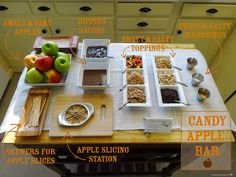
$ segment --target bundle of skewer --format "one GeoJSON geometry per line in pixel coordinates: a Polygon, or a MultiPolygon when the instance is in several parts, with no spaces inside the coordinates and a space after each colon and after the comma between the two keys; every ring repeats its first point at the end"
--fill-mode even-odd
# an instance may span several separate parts
{"type": "Polygon", "coordinates": [[[51,88],[31,88],[29,91],[25,104],[21,118],[19,124],[20,125],[17,131],[16,136],[35,136],[40,135],[43,128],[48,106],[49,98],[51,92],[51,88]]]}
{"type": "Polygon", "coordinates": [[[24,124],[24,126],[33,127],[37,127],[39,126],[39,122],[40,120],[41,114],[45,106],[47,99],[46,97],[45,99],[45,97],[38,94],[35,94],[35,95],[31,97],[29,105],[30,107],[31,108],[27,109],[27,113],[26,114],[27,118],[24,124]]]}

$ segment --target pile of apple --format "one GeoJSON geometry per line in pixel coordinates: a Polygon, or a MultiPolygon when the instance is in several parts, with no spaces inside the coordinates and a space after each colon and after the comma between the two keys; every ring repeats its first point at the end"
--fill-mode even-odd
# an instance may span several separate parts
{"type": "Polygon", "coordinates": [[[67,73],[69,71],[70,65],[70,56],[67,54],[59,51],[58,45],[54,42],[50,41],[46,41],[41,45],[42,53],[37,56],[35,55],[27,55],[24,59],[24,63],[26,68],[28,68],[25,79],[28,83],[32,84],[45,82],[48,83],[57,83],[61,81],[63,74],[67,73]]]}

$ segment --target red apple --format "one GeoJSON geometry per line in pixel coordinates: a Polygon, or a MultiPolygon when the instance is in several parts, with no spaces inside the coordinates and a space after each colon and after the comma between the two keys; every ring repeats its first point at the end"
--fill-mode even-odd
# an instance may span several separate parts
{"type": "Polygon", "coordinates": [[[35,66],[39,71],[44,72],[48,71],[53,68],[54,63],[54,59],[52,57],[48,56],[41,56],[43,57],[38,57],[35,61],[35,66]]]}
{"type": "Polygon", "coordinates": [[[48,83],[59,83],[62,77],[61,73],[54,69],[52,69],[50,70],[45,73],[46,79],[48,83]]]}

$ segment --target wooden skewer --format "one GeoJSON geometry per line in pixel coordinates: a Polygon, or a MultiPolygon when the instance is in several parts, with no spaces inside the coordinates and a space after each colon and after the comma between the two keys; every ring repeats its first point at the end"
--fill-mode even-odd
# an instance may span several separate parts
{"type": "Polygon", "coordinates": [[[37,122],[36,120],[37,124],[36,126],[39,126],[39,119],[46,104],[47,100],[47,98],[45,98],[43,103],[41,107],[41,109],[37,118],[37,122]]]}
{"type": "Polygon", "coordinates": [[[30,127],[35,127],[39,126],[39,120],[43,110],[46,104],[47,100],[47,99],[46,97],[43,101],[43,103],[41,106],[42,101],[42,97],[40,96],[36,96],[32,98],[32,106],[30,110],[30,114],[29,114],[28,118],[24,124],[24,126],[28,125],[30,127]]]}

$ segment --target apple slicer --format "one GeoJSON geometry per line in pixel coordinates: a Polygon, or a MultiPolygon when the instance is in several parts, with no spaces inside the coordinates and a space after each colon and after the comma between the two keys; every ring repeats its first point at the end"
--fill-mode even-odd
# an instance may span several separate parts
{"type": "Polygon", "coordinates": [[[65,126],[78,126],[82,125],[91,118],[94,113],[94,108],[92,104],[88,103],[76,103],[69,105],[64,111],[59,114],[58,119],[60,125],[65,126]]]}

